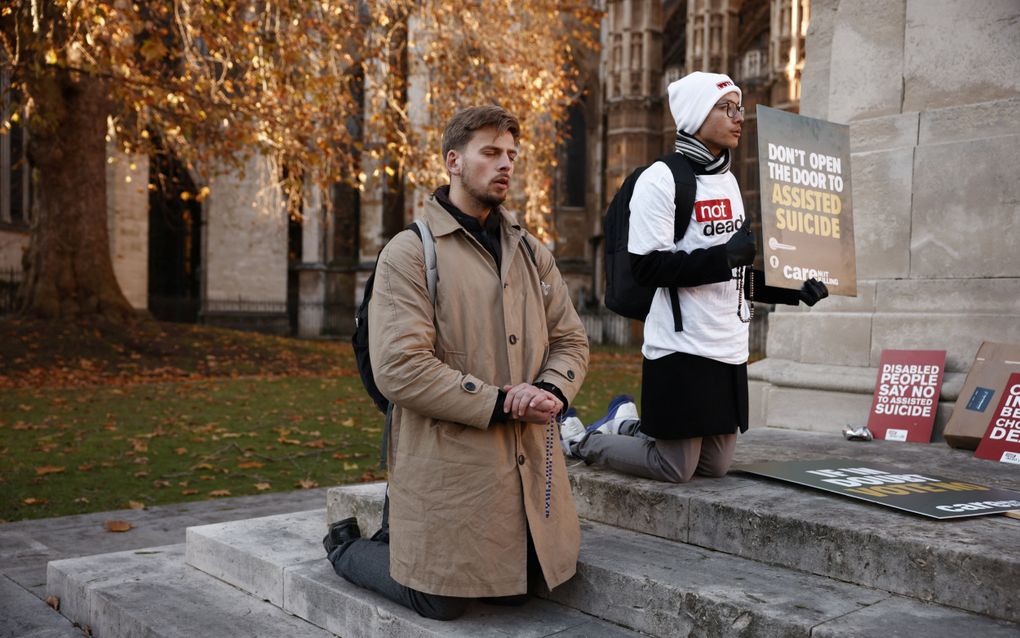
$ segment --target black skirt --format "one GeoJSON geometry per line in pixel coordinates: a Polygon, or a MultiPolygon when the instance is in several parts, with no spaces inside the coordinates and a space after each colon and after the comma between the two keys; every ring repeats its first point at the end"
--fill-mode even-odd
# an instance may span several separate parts
{"type": "Polygon", "coordinates": [[[655,360],[643,359],[641,401],[641,431],[648,436],[670,440],[736,433],[738,429],[742,432],[748,428],[748,388],[746,364],[733,365],[685,353],[675,353],[655,360]]]}

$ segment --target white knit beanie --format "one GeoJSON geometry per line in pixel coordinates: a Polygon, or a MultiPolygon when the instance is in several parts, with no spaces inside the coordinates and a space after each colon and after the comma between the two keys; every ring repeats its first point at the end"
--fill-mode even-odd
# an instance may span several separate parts
{"type": "Polygon", "coordinates": [[[742,98],[742,92],[728,75],[696,71],[670,84],[667,89],[670,108],[678,130],[693,135],[699,130],[714,105],[718,103],[722,96],[735,91],[738,95],[738,104],[742,98]]]}

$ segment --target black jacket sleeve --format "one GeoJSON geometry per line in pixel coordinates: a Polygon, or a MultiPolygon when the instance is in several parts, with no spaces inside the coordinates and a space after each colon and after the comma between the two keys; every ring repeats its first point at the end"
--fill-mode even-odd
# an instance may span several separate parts
{"type": "Polygon", "coordinates": [[[689,253],[682,251],[677,252],[657,251],[644,255],[629,253],[634,280],[639,284],[658,288],[663,287],[690,287],[730,280],[733,273],[728,264],[724,245],[719,245],[704,249],[697,249],[689,253]]]}
{"type": "Polygon", "coordinates": [[[744,295],[746,299],[750,299],[751,289],[750,281],[753,276],[753,300],[764,303],[791,305],[800,305],[799,290],[766,286],[764,271],[748,268],[745,270],[744,295]]]}

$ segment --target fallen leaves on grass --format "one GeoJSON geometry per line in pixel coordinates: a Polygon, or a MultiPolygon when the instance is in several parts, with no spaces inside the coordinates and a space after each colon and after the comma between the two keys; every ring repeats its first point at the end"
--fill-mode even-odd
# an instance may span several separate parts
{"type": "Polygon", "coordinates": [[[209,496],[218,497],[224,497],[231,496],[230,490],[224,489],[216,489],[218,490],[213,490],[209,492],[209,496]]]}
{"type": "Polygon", "coordinates": [[[107,520],[104,524],[108,532],[121,533],[131,530],[133,526],[130,522],[123,520],[107,520]]]}
{"type": "Polygon", "coordinates": [[[302,489],[312,489],[318,487],[319,485],[316,481],[309,479],[304,479],[297,482],[296,486],[302,489]]]}
{"type": "Polygon", "coordinates": [[[44,476],[50,474],[63,473],[66,467],[48,466],[35,467],[35,471],[38,476],[44,476]]]}
{"type": "Polygon", "coordinates": [[[350,344],[339,342],[299,342],[283,337],[238,332],[202,326],[145,321],[114,323],[100,320],[76,322],[5,318],[0,324],[0,341],[5,347],[0,356],[0,388],[23,387],[83,387],[96,384],[121,385],[197,380],[211,377],[228,378],[246,375],[261,377],[356,376],[350,344]]]}
{"type": "Polygon", "coordinates": [[[46,499],[42,499],[31,497],[29,497],[22,500],[22,503],[26,505],[42,505],[48,502],[46,499]]]}
{"type": "Polygon", "coordinates": [[[128,504],[130,509],[139,510],[145,509],[145,504],[141,502],[132,500],[128,504]]]}
{"type": "Polygon", "coordinates": [[[262,482],[254,484],[255,489],[259,491],[263,491],[271,489],[271,484],[266,482],[262,482]]]}

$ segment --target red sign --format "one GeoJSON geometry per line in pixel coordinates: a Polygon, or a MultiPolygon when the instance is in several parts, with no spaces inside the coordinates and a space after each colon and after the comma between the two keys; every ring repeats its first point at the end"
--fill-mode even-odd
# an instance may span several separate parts
{"type": "Polygon", "coordinates": [[[728,199],[716,199],[699,201],[695,203],[695,217],[697,222],[711,222],[732,219],[732,208],[728,199]]]}
{"type": "Polygon", "coordinates": [[[946,350],[883,350],[881,359],[868,426],[876,439],[930,443],[943,375],[946,350]]]}
{"type": "Polygon", "coordinates": [[[1015,373],[1010,376],[1002,397],[975,454],[977,458],[986,459],[1009,463],[1020,464],[1020,373],[1015,373]]]}

